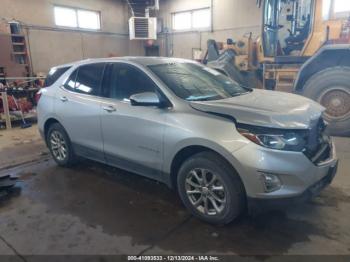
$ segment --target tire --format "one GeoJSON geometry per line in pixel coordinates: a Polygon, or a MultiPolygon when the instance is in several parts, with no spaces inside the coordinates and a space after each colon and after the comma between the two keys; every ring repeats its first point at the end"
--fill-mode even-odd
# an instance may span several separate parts
{"type": "Polygon", "coordinates": [[[196,217],[206,222],[214,224],[227,224],[231,222],[241,214],[245,207],[245,192],[244,187],[240,179],[232,167],[223,159],[217,154],[210,152],[201,152],[191,157],[183,163],[179,170],[177,178],[177,186],[180,197],[187,209],[196,217]],[[200,189],[198,186],[201,182],[195,178],[194,173],[203,180],[203,174],[206,173],[207,183],[213,182],[214,174],[218,180],[211,185],[205,186],[200,189]],[[205,209],[205,202],[204,197],[208,203],[207,209],[207,213],[205,209]],[[200,191],[201,193],[192,193],[192,191],[200,191]],[[213,204],[213,199],[216,204],[217,210],[213,204]],[[200,202],[201,202],[196,208],[195,203],[200,202]],[[222,203],[215,200],[217,198],[224,203],[222,203]],[[218,190],[222,187],[224,191],[218,190]],[[191,191],[191,194],[186,193],[191,191]],[[214,191],[215,197],[212,194],[214,191]]]}
{"type": "Polygon", "coordinates": [[[55,161],[59,166],[68,167],[72,166],[76,161],[76,157],[73,151],[72,145],[68,135],[62,125],[58,123],[53,123],[49,128],[46,139],[48,146],[52,156],[55,161]],[[64,152],[66,153],[62,153],[62,149],[64,152]]]}
{"type": "Polygon", "coordinates": [[[312,76],[306,83],[302,94],[307,97],[312,99],[318,102],[328,109],[325,113],[325,118],[329,123],[328,129],[331,135],[350,135],[350,67],[333,67],[324,70],[312,76]]]}

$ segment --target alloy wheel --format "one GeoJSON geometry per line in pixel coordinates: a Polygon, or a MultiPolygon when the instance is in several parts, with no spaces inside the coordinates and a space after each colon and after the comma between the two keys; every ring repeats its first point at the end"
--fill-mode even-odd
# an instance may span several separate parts
{"type": "Polygon", "coordinates": [[[60,161],[64,161],[66,159],[68,150],[67,149],[67,145],[65,140],[63,136],[60,132],[56,131],[53,131],[50,136],[50,143],[52,152],[55,158],[60,161]]]}
{"type": "Polygon", "coordinates": [[[226,204],[226,192],[225,187],[220,177],[216,174],[208,169],[197,168],[190,171],[186,177],[185,186],[186,193],[188,198],[193,206],[201,213],[211,216],[219,215],[225,208],[226,204]]]}

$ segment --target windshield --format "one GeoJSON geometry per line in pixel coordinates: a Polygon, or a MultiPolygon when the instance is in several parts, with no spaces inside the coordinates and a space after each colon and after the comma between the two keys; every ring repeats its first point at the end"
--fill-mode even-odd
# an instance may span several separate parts
{"type": "Polygon", "coordinates": [[[170,63],[168,64],[162,64],[149,66],[152,72],[156,74],[177,96],[188,101],[204,101],[224,99],[243,94],[248,92],[249,90],[239,85],[229,78],[215,70],[197,64],[189,63],[170,63]]]}

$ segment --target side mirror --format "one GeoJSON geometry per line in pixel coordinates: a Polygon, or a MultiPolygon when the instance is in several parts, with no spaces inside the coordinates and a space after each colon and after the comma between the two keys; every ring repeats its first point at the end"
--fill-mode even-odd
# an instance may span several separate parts
{"type": "Polygon", "coordinates": [[[159,98],[157,94],[152,92],[143,92],[145,93],[140,93],[132,95],[129,99],[130,99],[131,105],[136,106],[160,106],[161,103],[159,98]]]}

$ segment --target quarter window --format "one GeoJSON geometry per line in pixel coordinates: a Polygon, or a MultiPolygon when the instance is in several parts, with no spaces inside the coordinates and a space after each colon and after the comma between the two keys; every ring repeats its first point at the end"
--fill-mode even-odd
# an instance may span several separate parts
{"type": "Polygon", "coordinates": [[[46,87],[50,86],[56,82],[70,67],[63,67],[61,68],[52,68],[49,73],[45,80],[44,86],[46,87]]]}

